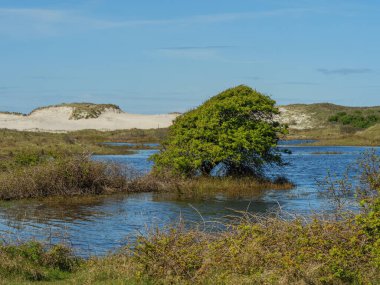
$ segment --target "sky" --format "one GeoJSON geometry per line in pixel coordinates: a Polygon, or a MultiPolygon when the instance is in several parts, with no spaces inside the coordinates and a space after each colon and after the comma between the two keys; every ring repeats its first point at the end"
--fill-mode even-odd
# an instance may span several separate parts
{"type": "Polygon", "coordinates": [[[0,0],[0,111],[29,112],[36,107],[54,104],[73,102],[111,103],[119,105],[126,112],[147,114],[173,112],[182,112],[199,105],[210,97],[230,87],[245,84],[269,96],[281,104],[328,102],[344,105],[357,106],[380,105],[380,1],[366,0],[190,0],[0,0]]]}

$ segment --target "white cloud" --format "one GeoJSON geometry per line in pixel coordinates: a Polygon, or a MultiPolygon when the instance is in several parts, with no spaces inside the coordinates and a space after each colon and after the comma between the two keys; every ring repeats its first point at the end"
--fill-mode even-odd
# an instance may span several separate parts
{"type": "Polygon", "coordinates": [[[104,29],[121,28],[145,26],[174,25],[185,25],[208,24],[266,17],[271,17],[284,15],[288,16],[295,13],[304,13],[310,11],[305,9],[283,9],[270,11],[238,13],[227,13],[203,15],[196,15],[187,17],[166,19],[153,19],[131,20],[117,21],[100,19],[83,15],[79,11],[67,10],[41,9],[26,8],[22,9],[16,8],[0,8],[0,34],[4,34],[15,37],[24,36],[46,36],[57,35],[62,33],[96,29],[104,29]]]}
{"type": "Polygon", "coordinates": [[[344,75],[363,74],[372,73],[373,71],[372,69],[366,68],[344,68],[332,69],[320,68],[316,70],[322,74],[329,75],[344,75]]]}
{"type": "Polygon", "coordinates": [[[20,17],[17,19],[23,18],[25,21],[25,19],[29,19],[38,21],[51,22],[55,22],[63,20],[66,16],[66,12],[58,10],[42,9],[18,9],[0,8],[0,16],[3,20],[5,18],[9,18],[20,17]]]}

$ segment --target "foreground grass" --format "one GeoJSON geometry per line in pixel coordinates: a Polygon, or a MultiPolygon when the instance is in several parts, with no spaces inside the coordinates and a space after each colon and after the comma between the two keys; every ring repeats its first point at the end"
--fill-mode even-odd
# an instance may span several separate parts
{"type": "Polygon", "coordinates": [[[227,230],[219,233],[207,233],[201,229],[185,230],[180,227],[173,227],[165,231],[154,231],[149,237],[139,237],[137,241],[119,252],[102,258],[80,259],[72,255],[70,250],[60,245],[47,250],[37,243],[30,243],[18,246],[0,246],[0,275],[3,284],[28,284],[27,282],[40,281],[44,284],[219,284],[377,284],[380,280],[380,233],[378,229],[380,214],[377,206],[368,213],[338,221],[325,221],[320,218],[307,223],[300,219],[285,221],[277,217],[267,218],[247,216],[238,223],[228,226],[227,230]]]}

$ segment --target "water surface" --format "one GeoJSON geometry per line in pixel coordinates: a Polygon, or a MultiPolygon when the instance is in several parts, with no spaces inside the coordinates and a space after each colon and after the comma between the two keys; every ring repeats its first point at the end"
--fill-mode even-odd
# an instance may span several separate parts
{"type": "MultiPolygon", "coordinates": [[[[26,201],[6,202],[0,203],[0,235],[7,239],[24,239],[35,238],[55,242],[66,240],[81,254],[86,256],[104,254],[108,251],[118,248],[137,235],[146,233],[147,229],[155,227],[163,227],[177,222],[180,218],[191,223],[199,222],[202,226],[204,221],[225,221],[231,219],[230,215],[237,215],[236,211],[248,211],[263,213],[280,206],[283,210],[293,213],[307,215],[314,211],[319,212],[329,209],[326,198],[320,196],[316,181],[324,178],[330,169],[339,176],[343,174],[347,166],[355,162],[363,152],[370,149],[369,147],[343,147],[297,146],[289,142],[285,147],[291,150],[292,154],[284,154],[284,159],[290,164],[282,168],[270,169],[269,174],[273,176],[284,175],[297,184],[296,189],[283,191],[275,190],[264,191],[242,199],[232,199],[219,195],[206,200],[191,200],[181,201],[170,199],[163,195],[148,193],[128,195],[119,195],[85,198],[56,199],[48,201],[32,200],[26,201]],[[314,154],[318,152],[331,154],[314,154]]],[[[147,158],[158,150],[140,150],[131,155],[118,155],[94,156],[94,159],[109,161],[132,166],[142,173],[147,173],[153,165],[147,158]]]]}

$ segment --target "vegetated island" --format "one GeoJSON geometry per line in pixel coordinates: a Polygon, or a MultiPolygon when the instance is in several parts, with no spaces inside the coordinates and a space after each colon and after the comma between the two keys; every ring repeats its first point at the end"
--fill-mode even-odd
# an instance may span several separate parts
{"type": "MultiPolygon", "coordinates": [[[[5,129],[1,130],[0,191],[0,199],[10,200],[14,199],[95,194],[165,191],[179,193],[183,195],[205,195],[209,193],[222,192],[233,195],[265,189],[288,189],[294,186],[283,177],[268,179],[262,171],[263,164],[281,164],[281,157],[276,147],[281,135],[286,133],[286,127],[277,121],[278,109],[270,98],[246,86],[239,86],[218,94],[202,105],[182,115],[175,114],[176,118],[167,131],[158,128],[154,130],[131,130],[102,132],[90,130],[65,133],[19,132],[5,129]],[[91,154],[132,153],[134,148],[129,146],[117,147],[103,142],[116,140],[129,141],[158,140],[162,143],[158,154],[152,158],[155,165],[152,173],[139,178],[132,169],[124,169],[119,165],[107,166],[105,163],[91,160],[91,154]],[[222,164],[228,175],[217,177],[211,175],[211,170],[222,164]]],[[[44,123],[46,112],[51,115],[62,107],[65,112],[67,121],[83,121],[98,120],[106,113],[110,112],[120,114],[120,108],[112,105],[70,104],[70,110],[67,105],[39,109],[24,117],[43,118],[44,123]]]]}

